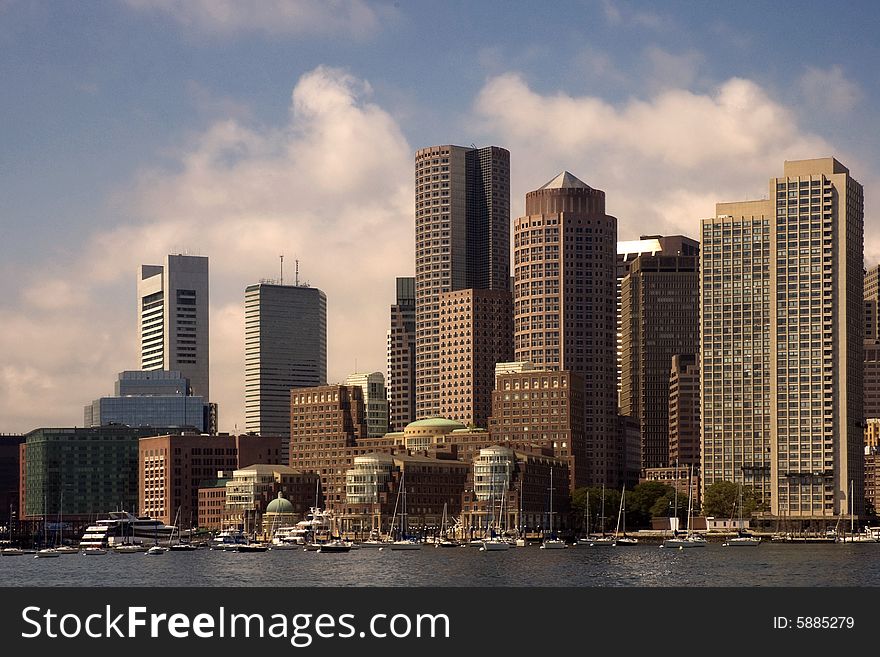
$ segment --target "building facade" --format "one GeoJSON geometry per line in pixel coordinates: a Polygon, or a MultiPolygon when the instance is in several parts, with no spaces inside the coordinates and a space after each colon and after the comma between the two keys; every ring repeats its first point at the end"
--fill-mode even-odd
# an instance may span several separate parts
{"type": "Polygon", "coordinates": [[[0,435],[0,522],[8,528],[12,528],[15,520],[19,518],[19,497],[21,466],[20,460],[21,446],[25,441],[25,435],[0,435]]]}
{"type": "Polygon", "coordinates": [[[99,398],[84,407],[84,427],[93,427],[117,424],[132,426],[187,427],[201,432],[215,433],[216,427],[211,426],[211,408],[204,397],[190,394],[191,388],[188,380],[179,372],[160,370],[145,371],[126,371],[119,374],[115,387],[115,396],[99,398]]]}
{"type": "Polygon", "coordinates": [[[513,322],[511,293],[506,290],[467,289],[439,294],[439,326],[440,416],[459,421],[467,425],[486,428],[492,408],[492,392],[495,386],[495,363],[511,361],[513,353],[513,322]]]}
{"type": "Polygon", "coordinates": [[[786,161],[782,177],[769,179],[769,200],[717,204],[715,217],[702,221],[701,275],[701,343],[703,487],[724,479],[752,486],[774,514],[806,525],[850,512],[863,513],[864,461],[862,373],[864,340],[863,189],[837,159],[786,161]]]}
{"type": "Polygon", "coordinates": [[[499,147],[473,148],[445,145],[419,149],[415,156],[415,203],[416,237],[415,286],[416,310],[416,420],[439,415],[441,394],[440,371],[439,297],[441,293],[467,289],[507,290],[509,286],[510,266],[510,186],[509,151],[499,147]]]}
{"type": "Polygon", "coordinates": [[[570,490],[590,485],[590,476],[584,417],[584,382],[581,376],[566,370],[544,370],[499,375],[493,395],[493,411],[489,423],[490,439],[501,445],[510,444],[521,445],[532,443],[548,448],[551,454],[567,465],[570,490]]]}
{"type": "Polygon", "coordinates": [[[621,305],[620,328],[620,413],[640,420],[642,468],[661,467],[669,464],[669,389],[671,360],[675,354],[696,354],[699,347],[699,276],[697,255],[664,255],[638,255],[629,264],[629,271],[620,283],[621,305]]]}
{"type": "Polygon", "coordinates": [[[160,520],[167,524],[173,524],[176,517],[187,519],[196,515],[199,509],[199,488],[203,481],[216,479],[218,471],[232,471],[253,463],[278,464],[281,457],[281,439],[277,437],[265,437],[250,435],[237,436],[225,434],[215,436],[184,434],[180,435],[162,435],[142,439],[136,447],[136,475],[135,482],[140,513],[160,520]]]}
{"type": "Polygon", "coordinates": [[[669,442],[669,465],[693,466],[699,468],[701,463],[700,452],[700,372],[696,354],[681,354],[673,356],[668,388],[669,442]]]}
{"type": "Polygon", "coordinates": [[[324,385],[327,377],[327,296],[319,289],[302,285],[288,285],[266,281],[246,287],[245,293],[245,421],[247,431],[266,436],[271,435],[283,437],[286,449],[290,431],[290,389],[295,388],[324,385]]]}
{"type": "Polygon", "coordinates": [[[529,361],[544,369],[569,371],[583,377],[583,418],[586,464],[575,464],[572,468],[577,486],[599,484],[620,478],[611,465],[617,460],[613,453],[617,428],[615,271],[617,219],[605,213],[605,193],[587,185],[566,171],[526,196],[526,215],[514,221],[514,333],[515,361],[529,361]]]}
{"type": "Polygon", "coordinates": [[[390,431],[402,431],[405,426],[416,419],[415,398],[415,350],[416,344],[415,277],[398,277],[396,281],[396,303],[391,306],[390,325],[387,336],[387,384],[390,431]]]}
{"type": "Polygon", "coordinates": [[[192,393],[209,401],[209,336],[208,257],[179,255],[166,255],[164,265],[141,265],[137,286],[138,337],[141,369],[179,371],[190,383],[192,393]]]}
{"type": "Polygon", "coordinates": [[[345,385],[350,386],[359,386],[362,390],[365,409],[366,437],[382,437],[389,431],[388,410],[388,401],[384,375],[380,371],[371,373],[353,373],[346,378],[345,385]]]}

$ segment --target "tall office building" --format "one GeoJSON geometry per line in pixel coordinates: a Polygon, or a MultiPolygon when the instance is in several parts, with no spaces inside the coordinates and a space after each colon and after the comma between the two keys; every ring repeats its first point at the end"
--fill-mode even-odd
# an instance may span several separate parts
{"type": "MultiPolygon", "coordinates": [[[[642,468],[665,467],[669,462],[669,424],[668,415],[670,370],[673,356],[677,354],[694,354],[698,352],[699,338],[699,280],[697,255],[665,255],[662,250],[658,255],[641,254],[629,263],[629,271],[620,282],[620,318],[619,322],[620,370],[620,413],[638,420],[640,426],[642,468]]],[[[682,238],[693,245],[696,250],[696,242],[682,238]]]]}
{"type": "Polygon", "coordinates": [[[880,418],[880,265],[876,265],[865,271],[864,286],[864,326],[865,332],[864,353],[864,414],[866,418],[880,418]]]}
{"type": "Polygon", "coordinates": [[[425,418],[439,415],[441,403],[440,368],[439,297],[441,293],[467,289],[507,290],[509,286],[510,266],[509,242],[510,230],[509,151],[499,147],[473,148],[445,145],[420,149],[415,154],[416,274],[416,418],[425,418]]]}
{"type": "MultiPolygon", "coordinates": [[[[587,185],[568,172],[564,172],[540,188],[526,194],[526,215],[514,221],[514,344],[516,361],[530,361],[540,368],[571,371],[584,379],[584,450],[589,462],[586,468],[574,465],[576,486],[591,485],[617,480],[615,448],[617,430],[615,270],[617,219],[605,213],[605,193],[587,185]]],[[[580,447],[572,445],[572,452],[577,453],[580,447]]]]}
{"type": "Polygon", "coordinates": [[[668,458],[670,466],[693,466],[698,470],[701,464],[700,453],[700,384],[699,367],[696,354],[681,354],[673,356],[668,389],[669,454],[668,458]]]}
{"type": "Polygon", "coordinates": [[[513,321],[511,293],[507,290],[483,290],[467,289],[440,294],[440,416],[474,426],[485,428],[492,411],[492,394],[495,384],[495,364],[509,362],[513,354],[513,321]]]}
{"type": "Polygon", "coordinates": [[[783,176],[769,179],[769,200],[717,204],[715,218],[702,220],[701,279],[702,304],[701,343],[703,486],[726,479],[753,486],[775,515],[805,522],[834,519],[838,514],[863,513],[863,408],[862,385],[863,357],[863,188],[835,158],[785,162],[783,176]]]}
{"type": "Polygon", "coordinates": [[[281,436],[283,440],[284,458],[288,458],[287,450],[290,433],[290,389],[326,384],[327,370],[327,341],[326,296],[320,289],[301,285],[286,285],[270,281],[264,281],[247,287],[245,293],[245,421],[247,431],[266,436],[281,436]]]}
{"type": "Polygon", "coordinates": [[[659,235],[643,235],[637,240],[618,241],[617,246],[616,273],[617,287],[616,291],[617,303],[617,348],[618,396],[621,392],[621,375],[623,345],[622,340],[622,314],[621,285],[624,278],[629,274],[632,265],[639,256],[699,256],[699,242],[690,238],[680,235],[667,236],[659,235]]]}
{"type": "Polygon", "coordinates": [[[875,265],[865,271],[864,278],[865,325],[865,339],[873,341],[880,340],[880,265],[875,265]]]}
{"type": "Polygon", "coordinates": [[[345,386],[359,386],[363,392],[364,407],[365,411],[366,437],[380,437],[389,432],[388,409],[388,403],[384,376],[380,371],[371,373],[354,373],[348,376],[345,381],[345,386]]]}
{"type": "Polygon", "coordinates": [[[415,277],[398,277],[396,281],[396,303],[391,306],[390,325],[387,336],[387,384],[390,426],[392,431],[401,431],[416,418],[415,403],[415,277]]]}
{"type": "Polygon", "coordinates": [[[138,338],[142,370],[169,370],[178,371],[189,380],[193,395],[197,395],[209,400],[209,316],[208,293],[208,257],[168,254],[163,265],[142,265],[137,285],[138,305],[138,338]]]}

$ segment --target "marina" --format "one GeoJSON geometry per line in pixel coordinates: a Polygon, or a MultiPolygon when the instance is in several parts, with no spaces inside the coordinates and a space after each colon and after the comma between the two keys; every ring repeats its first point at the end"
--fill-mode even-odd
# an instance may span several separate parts
{"type": "Polygon", "coordinates": [[[0,580],[7,586],[120,586],[162,587],[167,586],[369,586],[455,586],[474,587],[517,586],[578,587],[735,586],[880,586],[880,544],[866,542],[803,545],[765,541],[755,550],[732,550],[713,540],[700,550],[657,549],[661,543],[643,541],[624,550],[568,546],[562,550],[543,550],[537,545],[500,551],[473,549],[428,549],[399,551],[388,549],[354,549],[340,553],[321,550],[269,550],[252,553],[205,548],[184,552],[165,551],[162,559],[147,558],[149,553],[133,553],[125,557],[113,551],[73,554],[51,559],[0,559],[0,580]]]}

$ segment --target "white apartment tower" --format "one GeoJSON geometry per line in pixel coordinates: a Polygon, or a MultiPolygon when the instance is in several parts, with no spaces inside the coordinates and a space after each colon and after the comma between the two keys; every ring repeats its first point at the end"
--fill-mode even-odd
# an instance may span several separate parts
{"type": "Polygon", "coordinates": [[[142,370],[177,370],[190,381],[192,393],[209,401],[209,354],[208,257],[177,254],[166,256],[164,265],[141,265],[137,286],[138,308],[138,338],[142,370]]]}
{"type": "Polygon", "coordinates": [[[802,523],[831,522],[840,515],[863,513],[863,212],[863,189],[836,158],[784,162],[783,177],[770,178],[768,200],[716,204],[716,217],[701,221],[701,382],[703,486],[724,480],[753,486],[774,515],[802,523]]]}

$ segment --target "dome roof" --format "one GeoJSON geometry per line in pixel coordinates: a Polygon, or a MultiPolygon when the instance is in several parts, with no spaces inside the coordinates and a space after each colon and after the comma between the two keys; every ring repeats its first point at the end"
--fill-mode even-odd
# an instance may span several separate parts
{"type": "Polygon", "coordinates": [[[460,422],[440,417],[433,417],[411,422],[406,428],[430,427],[456,429],[463,429],[467,427],[460,422]]]}
{"type": "Polygon", "coordinates": [[[266,513],[286,514],[291,514],[295,512],[292,503],[288,500],[283,498],[280,491],[277,498],[268,503],[266,510],[266,513]]]}

